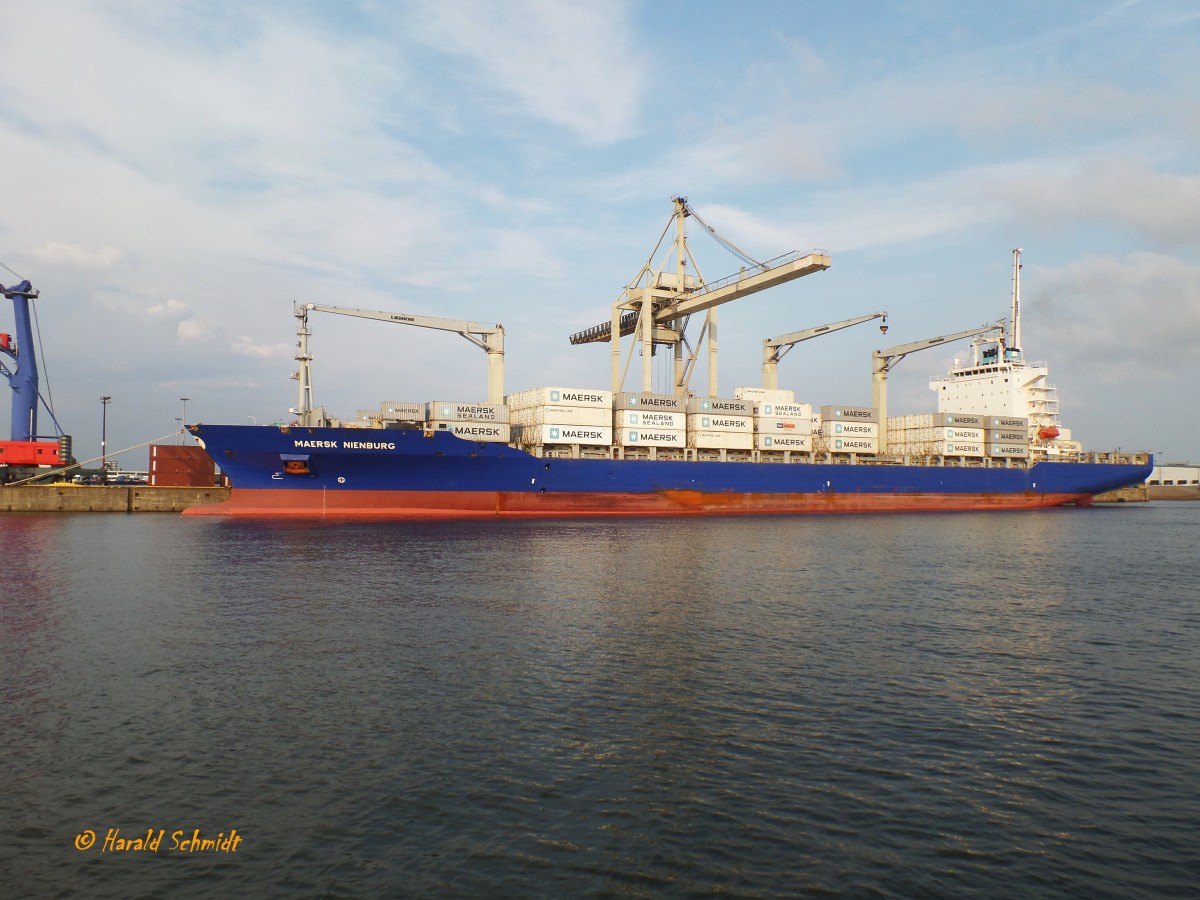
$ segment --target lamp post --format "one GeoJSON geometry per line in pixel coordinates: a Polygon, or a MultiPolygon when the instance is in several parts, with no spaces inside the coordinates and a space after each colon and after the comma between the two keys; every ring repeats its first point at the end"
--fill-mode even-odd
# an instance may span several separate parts
{"type": "Polygon", "coordinates": [[[187,401],[191,398],[184,397],[179,398],[183,404],[182,409],[182,416],[180,420],[181,426],[180,441],[181,445],[183,442],[183,430],[186,429],[186,407],[187,401]]]}
{"type": "Polygon", "coordinates": [[[101,458],[102,464],[102,481],[107,483],[106,452],[106,420],[107,406],[111,400],[111,396],[103,396],[100,398],[102,405],[102,435],[101,446],[102,454],[101,458]]]}

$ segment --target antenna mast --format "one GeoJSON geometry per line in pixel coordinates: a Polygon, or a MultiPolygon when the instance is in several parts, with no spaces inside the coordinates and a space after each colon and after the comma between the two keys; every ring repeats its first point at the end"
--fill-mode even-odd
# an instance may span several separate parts
{"type": "Polygon", "coordinates": [[[1010,350],[1015,355],[1020,353],[1021,347],[1020,318],[1020,272],[1021,268],[1020,257],[1022,252],[1022,248],[1014,248],[1012,252],[1014,257],[1013,268],[1013,292],[1011,321],[1012,325],[1011,344],[1010,350]]]}

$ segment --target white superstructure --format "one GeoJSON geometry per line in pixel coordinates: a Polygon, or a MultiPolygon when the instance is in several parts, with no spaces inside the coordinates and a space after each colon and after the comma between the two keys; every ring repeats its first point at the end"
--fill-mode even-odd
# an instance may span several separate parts
{"type": "Polygon", "coordinates": [[[1072,441],[1070,432],[1061,426],[1057,388],[1049,382],[1048,365],[1044,362],[1026,362],[1020,347],[1020,249],[1014,249],[1014,284],[1010,335],[977,337],[972,343],[969,357],[965,360],[955,359],[947,375],[930,381],[930,388],[938,393],[938,412],[967,412],[988,415],[1028,418],[1031,450],[1048,455],[1079,451],[1079,445],[1072,441]]]}

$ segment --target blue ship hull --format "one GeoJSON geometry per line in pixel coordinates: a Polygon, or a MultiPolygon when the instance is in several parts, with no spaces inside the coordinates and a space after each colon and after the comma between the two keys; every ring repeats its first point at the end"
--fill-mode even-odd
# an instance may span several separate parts
{"type": "Polygon", "coordinates": [[[191,515],[320,516],[399,518],[489,516],[689,515],[1035,508],[1089,502],[1094,495],[1145,481],[1154,464],[1147,454],[1134,461],[1071,462],[978,466],[743,462],[540,458],[502,444],[468,442],[444,432],[390,429],[196,425],[190,430],[233,484],[230,501],[188,510],[191,515]]]}

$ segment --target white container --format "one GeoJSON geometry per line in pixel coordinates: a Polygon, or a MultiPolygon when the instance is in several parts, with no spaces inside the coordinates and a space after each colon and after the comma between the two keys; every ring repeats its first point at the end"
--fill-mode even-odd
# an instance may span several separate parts
{"type": "Polygon", "coordinates": [[[597,407],[611,409],[613,397],[612,391],[581,388],[557,387],[538,387],[507,396],[505,401],[510,407],[517,408],[552,405],[597,407]]]}
{"type": "Polygon", "coordinates": [[[681,412],[666,412],[644,409],[622,409],[614,412],[614,420],[617,428],[662,429],[675,429],[682,430],[686,428],[687,416],[681,412]]]}
{"type": "Polygon", "coordinates": [[[688,400],[687,412],[690,414],[713,413],[721,415],[744,416],[751,416],[753,412],[753,403],[747,400],[707,397],[693,397],[688,400]]]}
{"type": "Polygon", "coordinates": [[[1028,445],[1016,443],[1006,444],[989,443],[987,446],[987,452],[989,456],[996,458],[1029,458],[1030,452],[1028,445]]]}
{"type": "Polygon", "coordinates": [[[687,447],[697,449],[753,450],[754,435],[748,431],[743,432],[723,431],[700,431],[688,430],[687,435],[687,447]]]}
{"type": "Polygon", "coordinates": [[[969,428],[985,428],[988,417],[980,414],[956,412],[933,413],[933,426],[938,427],[951,426],[969,428]]]}
{"type": "Polygon", "coordinates": [[[990,444],[1018,444],[1029,445],[1029,434],[1027,429],[1017,428],[989,428],[986,432],[986,441],[990,444]]]}
{"type": "Polygon", "coordinates": [[[821,418],[826,421],[847,421],[870,422],[879,423],[878,409],[843,406],[821,406],[821,418]]]}
{"type": "Polygon", "coordinates": [[[387,421],[414,421],[421,422],[425,421],[426,404],[413,402],[386,401],[380,405],[379,419],[387,421]]]}
{"type": "Polygon", "coordinates": [[[763,416],[785,418],[800,418],[811,419],[813,411],[812,405],[807,403],[783,403],[757,402],[753,403],[755,416],[763,416]]]}
{"type": "Polygon", "coordinates": [[[435,400],[428,403],[426,407],[427,421],[434,422],[447,421],[445,422],[460,421],[504,423],[509,422],[509,408],[502,404],[473,403],[454,401],[435,400]]]}
{"type": "Polygon", "coordinates": [[[759,416],[754,419],[754,428],[756,433],[779,435],[812,435],[812,430],[811,418],[774,417],[759,416]]]}
{"type": "Polygon", "coordinates": [[[611,426],[544,425],[524,425],[519,427],[519,434],[515,436],[520,443],[529,444],[572,444],[608,446],[612,444],[613,430],[611,426]]]}
{"type": "Polygon", "coordinates": [[[687,404],[687,398],[682,396],[645,393],[625,393],[617,393],[614,398],[613,407],[617,410],[654,410],[666,412],[686,412],[687,404]]]}
{"type": "Polygon", "coordinates": [[[1029,426],[1029,421],[1027,417],[1004,416],[986,416],[985,427],[995,429],[1006,429],[1023,430],[1027,431],[1029,426]]]}
{"type": "Polygon", "coordinates": [[[697,431],[724,431],[753,433],[753,418],[749,416],[731,415],[720,413],[706,413],[702,414],[687,414],[687,429],[697,431]]]}
{"type": "Polygon", "coordinates": [[[878,422],[850,421],[825,421],[822,426],[822,433],[827,437],[841,437],[866,438],[877,440],[879,432],[878,422]]]}
{"type": "Polygon", "coordinates": [[[985,429],[980,428],[954,427],[934,427],[934,441],[982,443],[985,437],[985,429]]]}
{"type": "Polygon", "coordinates": [[[793,404],[795,400],[794,391],[782,389],[770,389],[754,387],[740,387],[735,389],[733,396],[737,399],[776,404],[793,404]]]}
{"type": "Polygon", "coordinates": [[[432,430],[447,431],[459,438],[470,441],[508,443],[510,439],[510,425],[506,423],[443,421],[431,422],[432,430]]]}
{"type": "Polygon", "coordinates": [[[809,452],[813,450],[813,437],[809,434],[780,434],[758,433],[755,437],[755,448],[761,450],[783,450],[809,452]]]}
{"type": "Polygon", "coordinates": [[[824,440],[827,451],[834,453],[840,453],[873,454],[878,452],[878,438],[830,437],[826,436],[824,440]]]}
{"type": "Polygon", "coordinates": [[[933,443],[930,453],[936,455],[950,456],[983,457],[985,453],[985,444],[981,441],[976,442],[964,441],[944,441],[933,443]]]}
{"type": "Polygon", "coordinates": [[[530,425],[541,425],[546,424],[565,425],[612,426],[612,412],[606,408],[577,406],[548,405],[518,408],[511,411],[510,416],[513,424],[530,425]]]}
{"type": "Polygon", "coordinates": [[[626,428],[622,428],[617,431],[617,443],[623,446],[658,446],[683,448],[687,446],[686,431],[681,429],[626,428]]]}

